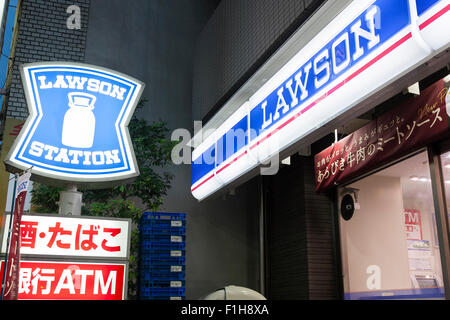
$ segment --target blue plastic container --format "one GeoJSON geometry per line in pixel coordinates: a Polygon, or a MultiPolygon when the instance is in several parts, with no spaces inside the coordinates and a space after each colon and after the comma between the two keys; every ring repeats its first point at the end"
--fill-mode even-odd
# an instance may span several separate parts
{"type": "Polygon", "coordinates": [[[145,267],[153,265],[162,266],[184,266],[186,258],[184,256],[176,257],[171,257],[163,259],[161,259],[155,258],[151,256],[141,255],[140,260],[140,265],[141,267],[145,267]]]}
{"type": "Polygon", "coordinates": [[[185,287],[175,288],[166,287],[168,288],[150,287],[142,287],[140,291],[140,298],[143,299],[152,299],[165,300],[169,300],[172,298],[179,298],[184,299],[185,297],[185,287]]]}

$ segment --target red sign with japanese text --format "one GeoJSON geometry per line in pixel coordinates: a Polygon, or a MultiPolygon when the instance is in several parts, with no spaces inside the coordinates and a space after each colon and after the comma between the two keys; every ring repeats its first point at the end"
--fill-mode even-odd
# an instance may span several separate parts
{"type": "Polygon", "coordinates": [[[421,215],[419,210],[411,209],[405,209],[404,212],[405,221],[404,222],[404,227],[406,235],[406,239],[409,240],[423,240],[422,231],[421,215]]]}
{"type": "MultiPolygon", "coordinates": [[[[27,300],[31,299],[46,300],[123,300],[125,296],[125,276],[126,264],[111,264],[70,262],[40,261],[22,261],[20,263],[20,268],[18,286],[18,300],[27,300]]],[[[1,262],[1,272],[3,275],[4,261],[1,262]]]]}
{"type": "MultiPolygon", "coordinates": [[[[95,257],[113,259],[124,259],[128,258],[129,249],[129,228],[130,223],[128,219],[104,219],[80,217],[56,215],[23,215],[20,227],[21,252],[23,255],[58,256],[95,257]]],[[[1,252],[5,252],[5,245],[3,245],[1,252]]],[[[6,235],[5,234],[3,244],[5,244],[6,235]]],[[[11,216],[7,216],[7,224],[10,217],[11,216]]]]}
{"type": "MultiPolygon", "coordinates": [[[[23,211],[26,196],[31,175],[31,172],[26,172],[17,179],[14,203],[14,210],[10,236],[10,241],[7,258],[7,269],[4,285],[2,300],[17,300],[18,290],[19,266],[21,245],[20,240],[20,227],[23,211]]],[[[6,237],[9,232],[5,232],[6,237]]],[[[5,245],[8,242],[4,241],[5,245]]],[[[1,278],[3,280],[3,274],[1,278]]],[[[9,226],[8,222],[7,226],[9,226]]]]}
{"type": "Polygon", "coordinates": [[[437,138],[448,130],[449,122],[448,117],[450,106],[446,102],[448,90],[444,85],[444,81],[440,80],[425,90],[418,96],[409,100],[357,130],[315,156],[315,169],[316,191],[322,191],[355,177],[372,169],[381,164],[392,160],[413,150],[424,146],[437,138]]]}

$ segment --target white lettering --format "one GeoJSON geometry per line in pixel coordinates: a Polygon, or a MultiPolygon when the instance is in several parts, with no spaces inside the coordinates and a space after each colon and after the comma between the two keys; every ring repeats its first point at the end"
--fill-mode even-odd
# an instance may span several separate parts
{"type": "Polygon", "coordinates": [[[45,146],[46,145],[42,143],[37,141],[33,141],[31,144],[29,152],[32,156],[41,157],[43,152],[43,150],[45,146]]]}
{"type": "Polygon", "coordinates": [[[77,76],[74,77],[70,76],[66,76],[66,80],[67,80],[69,84],[69,88],[73,89],[77,88],[75,89],[83,90],[85,84],[88,78],[82,77],[81,78],[77,76]]]}
{"type": "Polygon", "coordinates": [[[66,10],[67,13],[72,14],[67,18],[66,23],[67,28],[72,30],[75,29],[80,30],[81,28],[81,10],[79,6],[75,5],[70,5],[66,10]]]}
{"type": "Polygon", "coordinates": [[[42,143],[38,141],[33,141],[28,152],[31,155],[37,157],[41,157],[45,154],[45,159],[51,161],[75,164],[80,164],[80,160],[82,160],[84,165],[102,165],[106,164],[109,165],[122,162],[121,161],[118,149],[102,151],[85,151],[62,148],[60,148],[42,143]]]}
{"type": "Polygon", "coordinates": [[[68,154],[73,157],[71,161],[72,164],[79,164],[79,162],[78,157],[79,157],[83,156],[83,152],[79,150],[69,150],[68,154]]]}
{"type": "Polygon", "coordinates": [[[53,88],[67,88],[69,87],[67,83],[64,80],[64,76],[61,75],[57,75],[56,79],[57,79],[55,83],[53,84],[53,88]]]}
{"type": "Polygon", "coordinates": [[[45,83],[46,77],[47,76],[39,76],[38,79],[40,82],[40,89],[45,89],[52,88],[52,84],[51,82],[45,83]]]}
{"type": "Polygon", "coordinates": [[[261,106],[261,107],[263,110],[263,120],[262,129],[264,129],[271,124],[272,124],[272,115],[271,113],[269,114],[270,116],[268,120],[266,116],[266,111],[267,101],[264,101],[261,106]]]}
{"type": "MultiPolygon", "coordinates": [[[[191,164],[191,147],[187,145],[191,138],[191,133],[186,129],[180,128],[173,131],[171,135],[171,141],[180,141],[172,149],[171,154],[171,158],[173,163],[177,165],[182,164],[191,164]]],[[[105,152],[106,159],[107,158],[106,162],[108,165],[108,156],[105,152]]],[[[193,131],[195,132],[196,127],[193,131]]],[[[194,126],[195,128],[195,123],[194,126]]]]}
{"type": "Polygon", "coordinates": [[[67,152],[68,150],[64,148],[61,148],[59,151],[58,155],[54,158],[54,161],[59,162],[69,163],[70,161],[68,157],[67,152]]]}
{"type": "Polygon", "coordinates": [[[351,31],[354,35],[355,39],[355,44],[356,50],[353,55],[353,60],[356,60],[361,57],[364,53],[364,49],[360,45],[360,36],[368,40],[369,40],[368,45],[368,49],[370,49],[380,42],[380,36],[376,34],[375,29],[375,16],[378,12],[378,6],[372,6],[367,12],[365,18],[369,27],[369,31],[365,30],[361,28],[361,19],[351,26],[351,31]]]}
{"type": "Polygon", "coordinates": [[[99,93],[106,95],[109,95],[111,91],[112,88],[112,84],[107,82],[104,82],[102,81],[99,88],[99,93]]]}
{"type": "Polygon", "coordinates": [[[314,72],[316,76],[315,81],[315,88],[317,89],[324,85],[329,79],[330,77],[330,64],[328,60],[329,58],[329,54],[328,49],[326,49],[320,53],[314,60],[313,64],[314,68],[314,72]],[[324,76],[321,77],[321,79],[318,79],[318,75],[324,71],[326,71],[324,76]],[[323,60],[325,61],[321,63],[322,59],[323,60]]]}
{"type": "MultiPolygon", "coordinates": [[[[336,75],[342,71],[349,65],[350,61],[350,51],[349,40],[349,36],[347,32],[346,32],[342,35],[333,43],[332,48],[332,49],[333,71],[336,75]],[[345,43],[345,55],[346,56],[345,60],[338,65],[337,64],[336,48],[343,42],[345,43]]],[[[338,50],[338,55],[342,55],[344,53],[340,50],[338,50]]]]}
{"type": "Polygon", "coordinates": [[[111,97],[116,98],[120,100],[123,100],[124,98],[124,94],[126,91],[126,89],[118,86],[117,85],[113,85],[113,89],[110,95],[111,97]]]}
{"type": "Polygon", "coordinates": [[[94,285],[94,294],[98,294],[99,292],[99,286],[102,294],[107,294],[110,287],[110,293],[115,295],[116,285],[117,271],[111,271],[105,284],[103,276],[103,272],[100,270],[96,270],[95,272],[94,285]]]}
{"type": "Polygon", "coordinates": [[[75,270],[75,276],[80,275],[81,277],[80,290],[80,294],[85,294],[86,292],[86,277],[94,274],[94,271],[92,270],[84,270],[79,269],[75,270]]]}
{"type": "Polygon", "coordinates": [[[121,87],[108,82],[102,81],[98,79],[90,78],[68,75],[57,75],[54,84],[50,81],[46,82],[46,76],[39,76],[38,79],[40,83],[40,89],[47,89],[56,88],[84,90],[85,89],[92,92],[98,92],[104,95],[108,95],[119,100],[124,100],[124,96],[126,92],[126,88],[121,87]]]}
{"type": "Polygon", "coordinates": [[[289,91],[292,99],[291,105],[291,108],[295,107],[298,103],[298,100],[297,95],[299,90],[299,88],[301,93],[300,100],[304,100],[308,96],[308,92],[306,88],[308,81],[310,71],[312,67],[312,63],[310,61],[304,68],[305,77],[303,82],[301,81],[302,71],[298,72],[294,77],[295,81],[295,90],[292,89],[293,80],[291,79],[286,83],[286,87],[289,91]]]}
{"type": "Polygon", "coordinates": [[[119,150],[115,149],[117,150],[107,151],[106,152],[105,150],[104,155],[106,159],[106,164],[120,163],[120,160],[118,156],[119,150]]]}
{"type": "Polygon", "coordinates": [[[100,151],[96,151],[92,153],[92,161],[94,165],[103,165],[105,162],[104,153],[100,151]]]}
{"type": "Polygon", "coordinates": [[[99,92],[100,80],[96,79],[89,79],[88,81],[88,85],[86,89],[89,91],[95,92],[99,92]]]}
{"type": "Polygon", "coordinates": [[[59,294],[62,289],[68,289],[70,294],[75,294],[75,291],[73,279],[71,274],[71,270],[67,269],[64,269],[62,273],[61,277],[59,280],[54,292],[55,294],[59,294]]]}
{"type": "Polygon", "coordinates": [[[279,110],[282,108],[282,114],[284,114],[289,111],[289,107],[287,104],[283,95],[284,88],[282,87],[277,91],[278,99],[277,105],[273,119],[274,120],[276,121],[280,116],[279,110]]]}
{"type": "Polygon", "coordinates": [[[408,212],[407,213],[409,221],[409,223],[413,224],[417,224],[419,221],[419,216],[417,212],[414,213],[408,212]]]}
{"type": "Polygon", "coordinates": [[[91,165],[90,156],[91,156],[91,152],[87,151],[85,151],[83,152],[84,156],[84,159],[83,164],[86,165],[91,165]]]}
{"type": "Polygon", "coordinates": [[[60,150],[56,147],[48,145],[45,145],[44,150],[49,152],[47,154],[45,157],[45,159],[49,160],[53,160],[53,153],[55,153],[59,151],[60,150]]]}
{"type": "Polygon", "coordinates": [[[366,273],[371,275],[367,278],[366,285],[369,290],[377,290],[381,289],[381,268],[377,265],[371,265],[367,267],[366,272],[366,273]]]}

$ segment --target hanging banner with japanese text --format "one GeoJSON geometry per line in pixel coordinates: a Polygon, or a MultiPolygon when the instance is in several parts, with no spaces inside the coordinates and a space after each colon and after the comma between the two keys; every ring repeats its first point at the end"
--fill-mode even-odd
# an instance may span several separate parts
{"type": "MultiPolygon", "coordinates": [[[[10,236],[10,242],[8,254],[6,273],[4,284],[3,296],[2,300],[16,300],[18,292],[19,265],[20,257],[20,250],[21,246],[20,241],[20,228],[23,210],[31,174],[31,172],[26,172],[18,178],[16,186],[13,219],[10,236]]],[[[4,232],[4,233],[6,239],[8,232],[4,232]]],[[[6,248],[6,241],[3,242],[6,248]]],[[[9,226],[9,222],[5,225],[9,226]]]]}
{"type": "Polygon", "coordinates": [[[392,160],[414,150],[424,146],[437,138],[448,130],[449,122],[448,118],[450,106],[448,96],[448,89],[444,85],[444,81],[440,80],[425,90],[419,95],[405,102],[374,120],[316,155],[314,160],[315,166],[316,191],[322,191],[349,180],[374,168],[381,164],[392,160]]]}
{"type": "MultiPolygon", "coordinates": [[[[21,254],[29,256],[51,256],[85,258],[96,258],[120,260],[126,260],[129,255],[129,238],[130,220],[128,219],[89,217],[80,217],[56,215],[45,215],[38,214],[34,215],[24,215],[20,224],[21,254]]],[[[4,235],[1,253],[5,252],[5,235],[4,235]]],[[[8,224],[10,216],[9,215],[6,220],[8,224]]]]}
{"type": "MultiPolygon", "coordinates": [[[[96,263],[49,261],[26,261],[22,260],[20,263],[20,270],[18,282],[18,300],[99,300],[121,300],[125,299],[126,293],[126,273],[127,267],[126,263],[96,263]]],[[[3,271],[4,263],[2,260],[1,265],[1,274],[3,271]]]]}

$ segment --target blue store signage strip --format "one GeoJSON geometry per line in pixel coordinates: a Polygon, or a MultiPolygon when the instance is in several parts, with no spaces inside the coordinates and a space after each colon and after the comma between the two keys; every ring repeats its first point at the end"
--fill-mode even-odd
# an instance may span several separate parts
{"type": "Polygon", "coordinates": [[[358,292],[345,293],[344,296],[345,300],[379,300],[418,299],[445,299],[444,289],[436,287],[434,288],[408,289],[385,290],[358,292]]]}
{"type": "Polygon", "coordinates": [[[33,175],[42,176],[48,179],[93,183],[128,179],[135,176],[139,173],[127,127],[143,89],[143,83],[130,77],[102,68],[82,64],[53,62],[22,65],[22,77],[30,115],[5,162],[8,166],[19,169],[32,168],[33,175]]]}
{"type": "Polygon", "coordinates": [[[205,198],[274,155],[300,140],[353,107],[358,103],[430,58],[450,43],[450,25],[449,1],[399,0],[379,0],[375,1],[354,1],[284,67],[249,99],[238,111],[211,136],[193,151],[192,182],[192,193],[198,199],[205,198]],[[244,132],[245,139],[239,139],[236,128],[244,132]],[[224,142],[230,136],[229,144],[224,142]]]}

